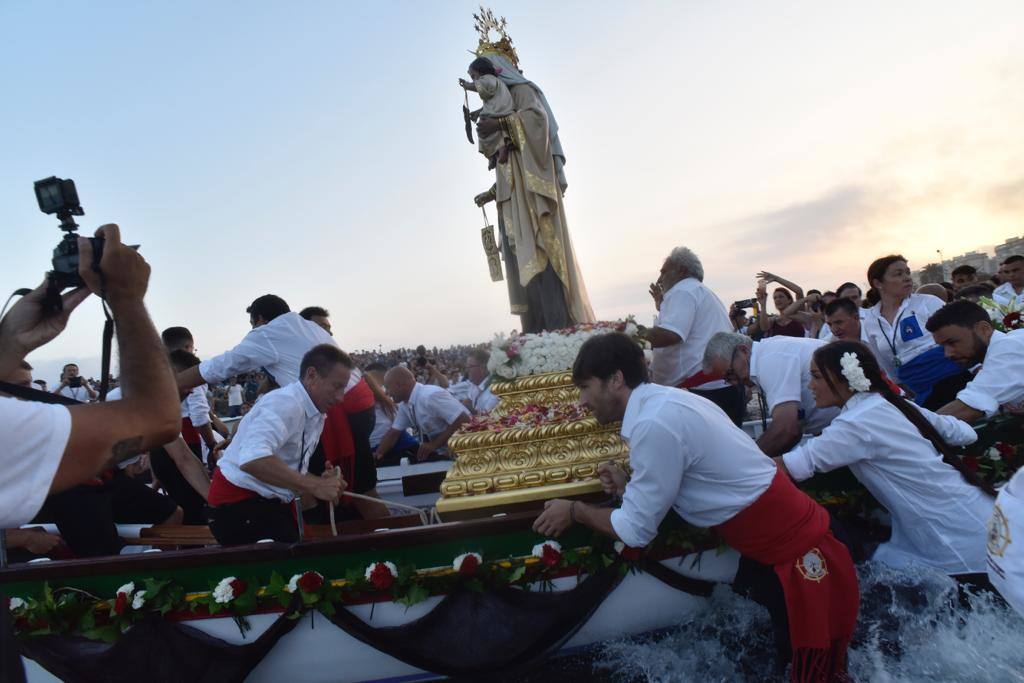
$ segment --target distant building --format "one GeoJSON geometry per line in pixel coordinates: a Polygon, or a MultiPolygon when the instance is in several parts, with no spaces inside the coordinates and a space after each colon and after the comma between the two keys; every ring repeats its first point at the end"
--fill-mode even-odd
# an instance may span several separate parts
{"type": "Polygon", "coordinates": [[[995,272],[997,268],[993,258],[984,252],[973,251],[962,255],[954,257],[943,263],[945,264],[947,273],[951,273],[955,268],[963,265],[967,265],[976,269],[979,273],[986,274],[991,274],[995,272]]]}
{"type": "Polygon", "coordinates": [[[1008,257],[1012,255],[1024,255],[1024,236],[1008,238],[1003,244],[995,246],[995,260],[997,265],[1002,262],[1008,257]]]}

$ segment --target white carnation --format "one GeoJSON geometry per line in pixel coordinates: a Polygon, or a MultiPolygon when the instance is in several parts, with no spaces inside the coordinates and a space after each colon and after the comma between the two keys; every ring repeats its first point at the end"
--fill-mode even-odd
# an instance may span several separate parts
{"type": "Polygon", "coordinates": [[[231,601],[234,597],[234,593],[231,584],[237,578],[232,575],[221,580],[215,588],[213,592],[213,596],[216,603],[225,604],[231,601]]]}
{"type": "Polygon", "coordinates": [[[24,608],[28,605],[22,598],[14,597],[10,599],[9,607],[10,611],[16,611],[24,608]]]}
{"type": "Polygon", "coordinates": [[[558,542],[552,540],[548,540],[534,546],[532,550],[532,556],[539,558],[543,558],[544,547],[548,546],[555,551],[561,553],[562,548],[558,542]]]}
{"type": "Polygon", "coordinates": [[[145,597],[146,591],[144,590],[139,590],[135,595],[132,602],[132,608],[136,610],[140,609],[144,606],[145,602],[144,595],[145,597]]]}
{"type": "Polygon", "coordinates": [[[295,593],[298,589],[298,581],[301,577],[301,574],[296,574],[291,577],[288,583],[285,587],[284,590],[289,593],[295,593]]]}
{"type": "Polygon", "coordinates": [[[128,583],[123,585],[117,590],[115,595],[123,593],[130,598],[135,589],[135,586],[133,582],[128,583]]]}

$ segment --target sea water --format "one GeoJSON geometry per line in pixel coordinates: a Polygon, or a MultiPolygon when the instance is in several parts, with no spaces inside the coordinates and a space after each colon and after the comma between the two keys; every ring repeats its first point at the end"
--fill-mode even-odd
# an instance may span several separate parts
{"type": "MultiPolygon", "coordinates": [[[[915,681],[1024,682],[1024,618],[989,593],[959,594],[956,583],[944,575],[925,569],[897,571],[877,563],[866,563],[859,568],[862,599],[857,633],[849,654],[849,670],[855,680],[900,683],[915,681]]],[[[774,672],[774,649],[767,610],[720,585],[697,613],[683,625],[655,635],[604,643],[590,650],[588,656],[563,670],[560,680],[584,678],[582,668],[589,667],[590,680],[667,682],[746,681],[776,681],[781,678],[774,672]]]]}

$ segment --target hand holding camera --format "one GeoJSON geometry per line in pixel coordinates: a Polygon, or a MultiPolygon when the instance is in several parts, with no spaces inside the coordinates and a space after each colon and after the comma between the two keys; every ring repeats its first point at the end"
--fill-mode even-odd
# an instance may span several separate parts
{"type": "Polygon", "coordinates": [[[78,237],[79,257],[79,275],[90,290],[104,297],[113,307],[131,301],[141,301],[146,293],[150,272],[150,267],[143,257],[133,248],[122,244],[119,227],[114,224],[108,224],[100,227],[95,234],[97,240],[102,240],[101,253],[98,270],[91,267],[97,247],[95,240],[78,237]]]}

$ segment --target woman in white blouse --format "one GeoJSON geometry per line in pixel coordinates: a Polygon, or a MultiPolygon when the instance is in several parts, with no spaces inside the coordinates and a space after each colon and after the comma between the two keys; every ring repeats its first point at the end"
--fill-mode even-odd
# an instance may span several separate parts
{"type": "Polygon", "coordinates": [[[962,368],[945,357],[942,348],[935,342],[925,326],[930,316],[945,304],[942,300],[932,295],[913,293],[914,285],[906,258],[897,254],[876,259],[868,268],[867,277],[871,288],[866,298],[871,307],[865,313],[862,324],[882,368],[887,374],[912,391],[917,404],[936,409],[951,400],[969,378],[962,368]],[[929,402],[935,383],[964,374],[962,383],[946,387],[929,402]]]}
{"type": "Polygon", "coordinates": [[[810,386],[818,408],[837,406],[843,410],[821,434],[775,460],[798,482],[815,474],[846,466],[892,516],[892,537],[876,549],[872,558],[898,568],[914,563],[928,566],[961,578],[984,583],[983,578],[963,576],[986,572],[986,523],[993,510],[994,491],[964,466],[947,444],[963,445],[974,442],[978,436],[967,423],[917,407],[895,393],[883,377],[875,357],[865,345],[854,341],[836,341],[817,350],[813,357],[810,386]]]}

